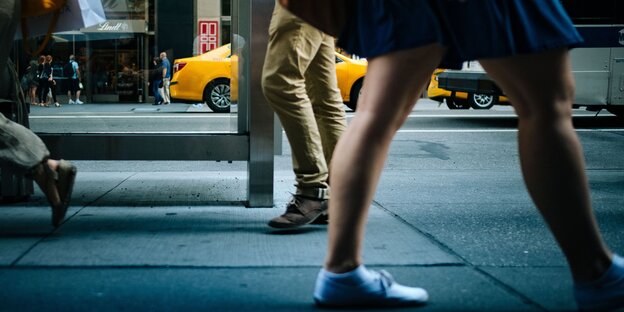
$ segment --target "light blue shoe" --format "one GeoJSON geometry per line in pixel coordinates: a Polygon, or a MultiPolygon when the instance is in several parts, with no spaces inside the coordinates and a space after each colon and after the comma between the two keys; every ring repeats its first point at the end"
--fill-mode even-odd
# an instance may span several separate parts
{"type": "Polygon", "coordinates": [[[576,283],[574,286],[574,297],[580,310],[603,311],[608,311],[620,308],[624,308],[624,258],[613,254],[611,266],[602,277],[595,281],[587,283],[576,283]]]}
{"type": "Polygon", "coordinates": [[[421,288],[404,286],[396,283],[390,274],[385,271],[378,271],[368,270],[362,265],[353,271],[342,274],[335,274],[322,269],[319,273],[316,282],[314,294],[314,299],[317,305],[329,307],[386,307],[409,306],[417,306],[424,305],[428,299],[428,295],[427,291],[421,288]]]}

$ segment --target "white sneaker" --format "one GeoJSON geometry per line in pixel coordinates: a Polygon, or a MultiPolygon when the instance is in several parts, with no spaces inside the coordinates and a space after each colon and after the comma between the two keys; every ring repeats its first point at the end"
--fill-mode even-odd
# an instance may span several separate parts
{"type": "Polygon", "coordinates": [[[609,269],[599,279],[592,282],[584,283],[575,283],[574,288],[574,295],[577,305],[580,310],[602,311],[607,311],[616,310],[624,308],[624,258],[614,254],[612,259],[612,263],[609,269]]]}
{"type": "Polygon", "coordinates": [[[85,103],[77,99],[75,102],[75,104],[81,105],[85,103]]]}
{"type": "Polygon", "coordinates": [[[314,299],[317,305],[321,306],[336,307],[381,307],[414,306],[424,305],[428,299],[428,295],[427,291],[421,288],[404,286],[396,283],[390,274],[383,270],[379,272],[367,269],[361,265],[353,271],[341,274],[337,274],[329,272],[323,269],[319,273],[316,282],[314,294],[314,299]]]}
{"type": "Polygon", "coordinates": [[[76,103],[74,101],[70,99],[68,102],[69,105],[72,105],[76,103]]]}
{"type": "Polygon", "coordinates": [[[198,108],[202,108],[203,106],[203,104],[201,103],[200,103],[193,104],[193,107],[198,108]]]}

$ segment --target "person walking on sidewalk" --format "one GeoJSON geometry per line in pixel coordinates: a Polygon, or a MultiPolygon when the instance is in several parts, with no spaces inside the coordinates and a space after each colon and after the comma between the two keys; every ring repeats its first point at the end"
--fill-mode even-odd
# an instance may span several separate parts
{"type": "Polygon", "coordinates": [[[48,99],[49,87],[51,79],[52,71],[51,65],[46,61],[46,56],[42,55],[39,57],[38,74],[38,81],[39,87],[38,91],[39,105],[47,107],[48,106],[48,99]]]}
{"type": "Polygon", "coordinates": [[[151,86],[154,97],[154,103],[151,105],[159,105],[163,104],[163,99],[161,95],[163,71],[162,64],[162,60],[158,57],[153,57],[153,64],[154,68],[150,71],[149,78],[149,82],[151,86]]]}
{"type": "Polygon", "coordinates": [[[269,221],[268,225],[275,228],[292,228],[311,223],[321,216],[326,214],[329,195],[328,168],[336,142],[346,128],[346,122],[343,104],[337,84],[335,68],[334,39],[304,22],[283,8],[276,2],[269,30],[269,41],[262,76],[262,86],[265,97],[281,121],[292,150],[292,160],[296,181],[296,191],[287,205],[285,213],[269,221]]]}
{"type": "MultiPolygon", "coordinates": [[[[54,76],[52,69],[50,72],[50,77],[48,81],[49,93],[51,96],[53,102],[55,107],[61,107],[57,100],[57,83],[54,76]]],[[[51,69],[52,67],[53,58],[52,55],[47,55],[46,58],[46,62],[51,69]]],[[[46,95],[46,100],[48,97],[48,95],[46,95]]]]}
{"type": "Polygon", "coordinates": [[[26,69],[27,85],[26,92],[31,105],[37,105],[37,94],[38,80],[37,69],[38,65],[36,60],[32,59],[29,63],[29,65],[26,69]]]}
{"type": "Polygon", "coordinates": [[[161,52],[160,57],[162,64],[163,69],[162,74],[162,85],[163,83],[162,92],[163,104],[170,104],[171,99],[170,94],[170,89],[171,69],[171,65],[167,57],[166,52],[161,52]]]}
{"type": "Polygon", "coordinates": [[[73,54],[69,56],[69,65],[70,72],[68,76],[69,80],[68,90],[67,94],[69,99],[68,104],[85,104],[80,100],[81,86],[80,88],[81,82],[81,72],[78,64],[75,59],[75,57],[73,54]],[[75,96],[75,101],[73,97],[73,96],[75,96]]]}
{"type": "MultiPolygon", "coordinates": [[[[8,119],[0,112],[0,162],[18,170],[31,177],[39,187],[47,199],[52,209],[52,224],[56,227],[60,225],[66,214],[70,201],[77,170],[69,161],[50,159],[50,153],[41,139],[30,130],[8,119]]],[[[0,47],[10,47],[13,41],[18,22],[20,20],[21,0],[2,0],[0,4],[0,47]]],[[[9,57],[9,49],[0,49],[0,99],[20,105],[24,105],[24,99],[19,90],[19,84],[15,85],[17,78],[12,78],[8,69],[9,57]]]]}
{"type": "Polygon", "coordinates": [[[393,136],[404,122],[437,67],[460,69],[463,61],[477,60],[509,98],[518,116],[518,137],[521,168],[529,194],[554,235],[568,262],[574,282],[574,297],[579,308],[586,310],[606,310],[624,307],[624,259],[612,253],[602,239],[592,210],[582,148],[572,123],[572,102],[574,98],[574,83],[568,49],[583,42],[560,3],[555,0],[533,1],[510,0],[432,1],[369,0],[353,2],[352,10],[338,43],[351,53],[368,58],[368,72],[356,114],[337,146],[331,169],[332,192],[328,236],[328,252],[324,266],[318,274],[314,294],[315,301],[320,305],[347,306],[372,304],[381,306],[422,305],[428,300],[427,290],[397,284],[388,273],[369,270],[363,265],[361,255],[368,210],[371,204],[393,136]]]}

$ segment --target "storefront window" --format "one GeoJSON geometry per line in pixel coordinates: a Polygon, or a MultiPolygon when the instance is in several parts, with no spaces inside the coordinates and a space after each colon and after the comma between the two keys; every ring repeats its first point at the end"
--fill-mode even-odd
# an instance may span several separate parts
{"type": "MultiPolygon", "coordinates": [[[[208,9],[201,12],[207,17],[198,16],[197,7],[191,2],[177,3],[167,0],[102,0],[106,21],[96,25],[67,32],[54,33],[41,54],[53,56],[53,74],[58,86],[56,90],[61,106],[55,110],[32,107],[32,126],[33,131],[46,133],[117,132],[183,131],[218,132],[239,132],[236,106],[215,109],[215,101],[222,103],[236,103],[236,83],[227,88],[232,77],[230,67],[236,67],[236,63],[229,65],[229,55],[223,58],[223,73],[210,78],[200,77],[207,72],[197,68],[213,68],[204,64],[203,59],[189,59],[197,49],[193,49],[193,38],[201,38],[196,45],[209,43],[212,50],[231,42],[231,1],[209,2],[208,9]],[[173,89],[170,105],[155,106],[154,87],[150,82],[158,71],[154,71],[153,58],[158,57],[161,52],[165,52],[171,65],[170,70],[174,75],[170,80],[173,89]],[[67,96],[71,80],[64,72],[64,67],[69,61],[70,55],[74,55],[79,66],[82,85],[78,99],[85,105],[71,105],[76,95],[67,96]],[[201,36],[195,27],[201,22],[207,22],[209,32],[201,36]],[[192,79],[182,79],[175,75],[175,71],[184,69],[192,79]],[[147,114],[147,116],[120,117],[121,112],[135,114],[147,114]],[[157,118],[149,113],[161,112],[173,115],[157,118]],[[66,120],[53,115],[76,114],[66,120]],[[190,113],[182,120],[179,113],[190,113]],[[101,114],[108,114],[106,118],[98,119],[101,114]],[[122,126],[128,119],[133,121],[122,126]]],[[[13,47],[14,55],[22,75],[34,57],[26,54],[21,41],[16,41],[13,47]]],[[[31,47],[43,42],[43,37],[31,38],[31,47]]]]}
{"type": "Polygon", "coordinates": [[[129,36],[128,38],[95,40],[90,40],[90,64],[91,80],[89,85],[93,94],[93,101],[98,102],[104,101],[125,102],[138,102],[142,101],[142,85],[143,79],[142,70],[145,66],[142,63],[140,45],[141,36],[129,36]]]}
{"type": "Polygon", "coordinates": [[[107,18],[114,19],[144,19],[146,15],[146,11],[148,10],[148,0],[123,0],[121,1],[115,0],[102,1],[107,18]]]}

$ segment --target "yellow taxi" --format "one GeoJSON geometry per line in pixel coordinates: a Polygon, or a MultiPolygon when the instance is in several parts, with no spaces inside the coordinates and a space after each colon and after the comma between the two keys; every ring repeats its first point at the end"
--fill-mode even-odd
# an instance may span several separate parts
{"type": "MultiPolygon", "coordinates": [[[[197,56],[175,60],[173,66],[173,74],[170,86],[171,97],[176,101],[189,102],[204,102],[215,112],[223,113],[230,111],[231,101],[237,101],[237,77],[232,77],[232,72],[237,72],[236,67],[238,63],[236,57],[231,54],[231,45],[227,44],[218,48],[197,56]]],[[[368,63],[364,60],[355,60],[336,52],[336,70],[338,85],[343,100],[347,106],[354,110],[361,90],[368,63]]]]}
{"type": "Polygon", "coordinates": [[[500,96],[485,94],[459,92],[455,92],[454,97],[451,91],[439,87],[438,80],[438,76],[446,70],[443,69],[436,69],[432,75],[430,83],[427,89],[427,98],[441,102],[445,101],[449,109],[468,109],[472,107],[474,109],[490,109],[493,105],[501,103],[508,103],[508,99],[504,96],[500,96]]]}

